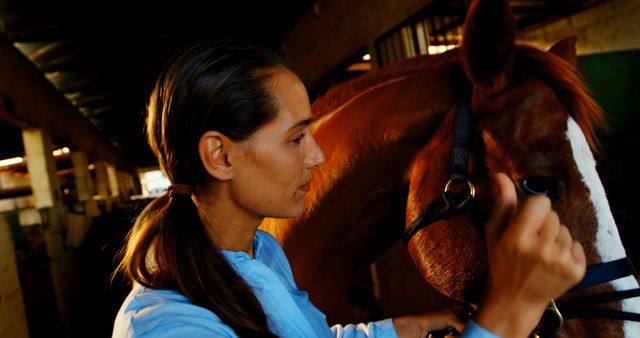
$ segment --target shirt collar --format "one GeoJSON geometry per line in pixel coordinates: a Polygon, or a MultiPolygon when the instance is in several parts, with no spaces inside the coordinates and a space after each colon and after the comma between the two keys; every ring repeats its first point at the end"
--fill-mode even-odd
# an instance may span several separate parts
{"type": "MultiPolygon", "coordinates": [[[[228,261],[239,264],[251,261],[252,259],[248,253],[243,251],[220,250],[221,253],[226,257],[228,261]]],[[[253,241],[253,247],[255,259],[262,262],[263,253],[262,252],[263,242],[262,235],[262,230],[258,230],[255,235],[253,241]]]]}

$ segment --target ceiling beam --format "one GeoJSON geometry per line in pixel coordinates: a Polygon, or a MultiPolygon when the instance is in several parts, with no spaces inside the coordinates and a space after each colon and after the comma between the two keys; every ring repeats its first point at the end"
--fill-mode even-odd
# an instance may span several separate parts
{"type": "Polygon", "coordinates": [[[68,146],[84,150],[92,159],[106,161],[124,170],[130,169],[130,165],[121,157],[114,146],[100,135],[96,127],[85,118],[77,110],[43,75],[4,35],[0,34],[0,99],[0,119],[23,129],[32,128],[41,128],[51,133],[53,137],[68,146]]]}
{"type": "Polygon", "coordinates": [[[336,0],[320,0],[309,9],[288,34],[283,41],[282,48],[290,61],[293,68],[307,85],[315,83],[325,74],[364,48],[370,47],[375,39],[413,15],[433,1],[431,0],[356,0],[352,1],[336,0]]]}

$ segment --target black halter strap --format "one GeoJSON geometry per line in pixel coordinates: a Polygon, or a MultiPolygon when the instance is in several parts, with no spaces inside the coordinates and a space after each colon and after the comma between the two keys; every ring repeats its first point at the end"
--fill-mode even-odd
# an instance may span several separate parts
{"type": "Polygon", "coordinates": [[[631,261],[627,257],[604,263],[596,264],[588,267],[585,277],[575,286],[569,290],[569,292],[583,289],[600,284],[608,282],[624,277],[634,275],[635,271],[631,261]]]}
{"type": "MultiPolygon", "coordinates": [[[[550,338],[560,329],[565,321],[571,319],[593,317],[635,321],[640,322],[640,314],[616,310],[593,307],[592,306],[631,298],[640,297],[640,288],[597,294],[590,295],[559,302],[548,308],[543,315],[534,334],[541,338],[550,338]]],[[[586,274],[582,281],[568,291],[573,292],[629,276],[633,276],[635,271],[631,262],[627,257],[612,261],[593,265],[588,267],[586,274]]]]}
{"type": "Polygon", "coordinates": [[[459,101],[457,103],[455,119],[451,166],[451,170],[452,174],[451,181],[456,182],[464,182],[468,180],[468,160],[469,138],[471,127],[471,110],[467,102],[459,101]]]}
{"type": "Polygon", "coordinates": [[[462,101],[458,101],[456,108],[451,166],[451,170],[452,174],[451,178],[445,186],[444,191],[440,198],[430,203],[420,217],[413,221],[403,234],[404,243],[408,243],[415,233],[421,229],[440,219],[445,219],[455,214],[466,213],[470,210],[475,194],[475,188],[468,178],[468,157],[469,139],[471,124],[471,110],[467,102],[462,101]],[[451,189],[453,184],[458,184],[463,183],[467,184],[468,190],[467,194],[452,193],[451,189]]]}

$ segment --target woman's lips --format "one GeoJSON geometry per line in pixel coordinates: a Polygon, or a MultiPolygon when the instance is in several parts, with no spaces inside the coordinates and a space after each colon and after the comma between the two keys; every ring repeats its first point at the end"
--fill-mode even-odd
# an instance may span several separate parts
{"type": "Polygon", "coordinates": [[[306,183],[299,187],[299,191],[300,190],[306,193],[307,192],[310,190],[310,181],[306,183]]]}

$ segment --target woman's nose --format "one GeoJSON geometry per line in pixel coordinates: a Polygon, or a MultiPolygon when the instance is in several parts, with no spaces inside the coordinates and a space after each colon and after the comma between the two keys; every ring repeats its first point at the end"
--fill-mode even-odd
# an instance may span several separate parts
{"type": "Polygon", "coordinates": [[[310,147],[308,155],[306,158],[305,162],[307,168],[317,168],[325,162],[325,157],[323,152],[318,145],[313,137],[313,136],[309,137],[310,141],[309,147],[310,147]]]}

